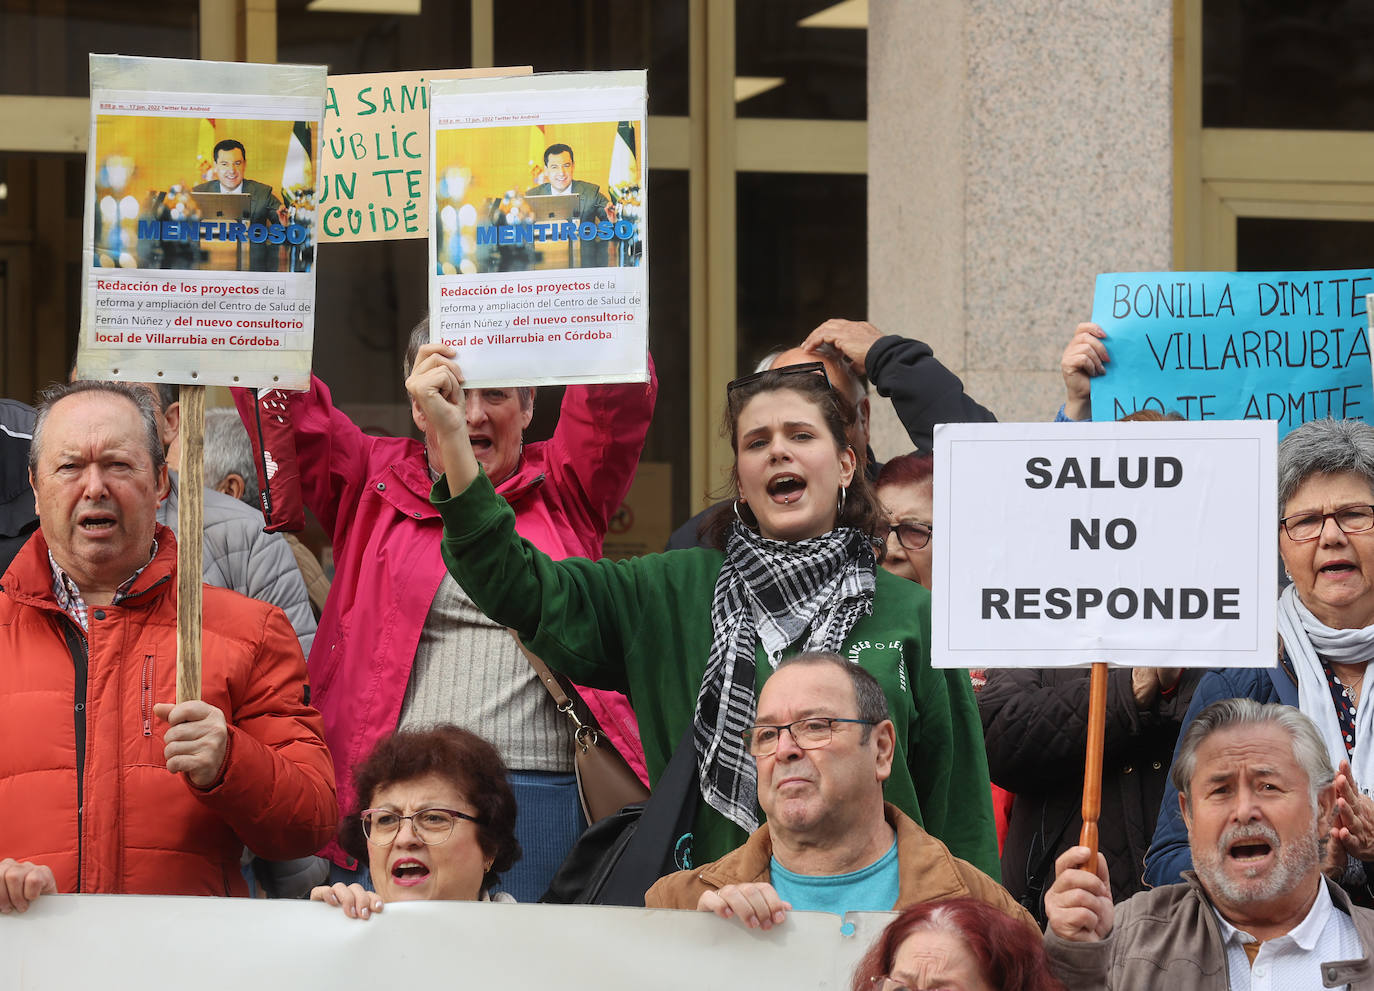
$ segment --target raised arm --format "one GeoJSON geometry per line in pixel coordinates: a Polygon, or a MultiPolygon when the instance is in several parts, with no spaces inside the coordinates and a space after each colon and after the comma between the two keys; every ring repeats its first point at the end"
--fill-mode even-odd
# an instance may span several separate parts
{"type": "Polygon", "coordinates": [[[289,428],[294,439],[302,498],[337,543],[342,539],[337,527],[353,520],[356,506],[367,486],[376,448],[387,448],[380,456],[396,460],[403,456],[411,441],[397,438],[376,438],[365,434],[348,416],[334,406],[329,388],[319,378],[312,376],[310,389],[304,392],[270,391],[261,394],[256,403],[248,390],[233,388],[234,401],[254,447],[255,459],[262,459],[259,422],[273,420],[289,428]]]}
{"type": "Polygon", "coordinates": [[[1066,400],[1061,412],[1063,420],[1074,421],[1083,421],[1092,419],[1091,396],[1091,379],[1104,373],[1106,363],[1110,360],[1104,341],[1106,335],[1104,330],[1094,322],[1079,323],[1061,358],[1061,373],[1065,382],[1066,400]]]}
{"type": "MultiPolygon", "coordinates": [[[[495,622],[515,629],[525,643],[551,667],[590,687],[627,690],[624,661],[629,642],[638,634],[639,590],[636,578],[637,562],[592,561],[576,558],[556,562],[516,534],[514,511],[497,495],[476,461],[468,440],[461,370],[452,360],[453,350],[442,345],[428,344],[422,347],[406,388],[439,444],[446,471],[432,497],[444,520],[443,558],[449,571],[482,611],[495,622]]],[[[668,593],[660,587],[653,594],[668,593]]]]}
{"type": "Polygon", "coordinates": [[[925,451],[932,449],[934,424],[950,422],[994,422],[995,415],[965,393],[962,381],[935,357],[930,346],[921,341],[883,333],[868,322],[832,319],[818,326],[802,345],[809,350],[823,342],[830,343],[847,356],[858,371],[867,375],[881,396],[888,398],[916,448],[925,451]]]}

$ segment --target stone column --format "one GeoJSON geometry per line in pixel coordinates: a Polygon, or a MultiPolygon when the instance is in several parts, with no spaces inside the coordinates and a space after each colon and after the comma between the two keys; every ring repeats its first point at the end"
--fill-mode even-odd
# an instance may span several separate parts
{"type": "MultiPolygon", "coordinates": [[[[869,315],[879,328],[930,342],[940,360],[963,377],[968,392],[1004,420],[1049,420],[1064,399],[1058,359],[1078,322],[1090,319],[1094,279],[1101,272],[1169,269],[1172,256],[1172,0],[1100,0],[1091,4],[1020,0],[871,0],[868,61],[869,315]]],[[[911,449],[910,442],[886,403],[876,402],[874,448],[883,459],[911,449]]]]}

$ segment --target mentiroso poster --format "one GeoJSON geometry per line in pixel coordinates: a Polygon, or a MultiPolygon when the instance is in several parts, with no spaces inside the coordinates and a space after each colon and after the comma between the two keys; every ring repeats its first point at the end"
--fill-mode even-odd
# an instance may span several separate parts
{"type": "Polygon", "coordinates": [[[499,79],[435,80],[431,82],[431,157],[430,302],[432,338],[454,347],[468,385],[531,385],[647,380],[647,171],[645,165],[645,73],[628,72],[551,74],[499,79]]]}
{"type": "Polygon", "coordinates": [[[1267,667],[1275,663],[1277,578],[1276,439],[1274,421],[1003,424],[946,424],[935,430],[933,662],[938,667],[1061,667],[1103,662],[1126,666],[1267,667]]]}
{"type": "Polygon", "coordinates": [[[91,55],[91,130],[87,169],[82,320],[77,372],[86,378],[303,389],[308,383],[313,336],[315,284],[315,163],[325,87],[325,67],[246,64],[91,55]]]}

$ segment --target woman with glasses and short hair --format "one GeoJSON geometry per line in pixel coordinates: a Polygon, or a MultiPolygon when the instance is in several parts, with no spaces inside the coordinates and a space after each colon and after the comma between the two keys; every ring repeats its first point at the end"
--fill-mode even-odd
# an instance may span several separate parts
{"type": "MultiPolygon", "coordinates": [[[[1374,710],[1362,689],[1369,661],[1374,658],[1374,427],[1356,420],[1309,421],[1287,434],[1278,448],[1278,544],[1289,583],[1280,596],[1278,607],[1279,658],[1272,669],[1220,669],[1205,675],[1192,701],[1186,721],[1218,699],[1244,697],[1296,706],[1320,728],[1337,775],[1336,814],[1326,849],[1326,874],[1347,889],[1358,904],[1374,904],[1369,881],[1374,877],[1374,755],[1374,710]]],[[[1155,836],[1147,858],[1146,881],[1153,885],[1179,882],[1180,872],[1193,866],[1176,790],[1171,785],[1162,800],[1155,836]]]]}
{"type": "Polygon", "coordinates": [[[354,882],[314,887],[309,898],[339,907],[347,917],[367,919],[389,902],[418,900],[515,901],[509,893],[489,891],[520,857],[520,848],[515,837],[516,804],[503,761],[493,745],[475,734],[450,724],[421,731],[398,731],[383,739],[353,775],[361,808],[342,819],[338,839],[346,853],[369,865],[374,892],[354,882]]]}
{"type": "Polygon", "coordinates": [[[854,406],[832,389],[821,362],[794,365],[737,379],[727,390],[725,430],[736,455],[731,481],[736,497],[702,531],[713,545],[618,561],[552,560],[515,534],[509,511],[480,474],[465,435],[461,371],[442,346],[429,345],[406,384],[413,401],[438,428],[446,472],[431,496],[445,522],[444,558],[452,574],[491,619],[513,628],[550,667],[591,686],[627,688],[638,718],[651,778],[655,783],[690,726],[702,798],[694,819],[692,863],[710,863],[740,845],[759,823],[755,771],[742,734],[753,721],[757,689],[783,657],[809,650],[833,651],[873,673],[887,694],[896,729],[898,753],[885,795],[959,856],[986,871],[996,870],[996,848],[981,735],[967,675],[961,670],[937,671],[929,667],[929,593],[876,567],[881,514],[845,434],[854,406]]]}
{"type": "Polygon", "coordinates": [[[938,988],[944,991],[1063,991],[1063,985],[1050,973],[1042,943],[1029,928],[988,904],[969,897],[920,903],[906,909],[886,927],[856,970],[851,991],[917,991],[938,988]]]}

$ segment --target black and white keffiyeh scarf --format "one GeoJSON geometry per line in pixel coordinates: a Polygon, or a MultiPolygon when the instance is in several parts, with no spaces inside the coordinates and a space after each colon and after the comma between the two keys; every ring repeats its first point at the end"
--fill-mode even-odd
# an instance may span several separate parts
{"type": "Polygon", "coordinates": [[[723,565],[715,587],[711,611],[714,637],[694,716],[694,738],[701,792],[709,805],[750,833],[758,827],[756,769],[741,735],[753,722],[755,710],[755,643],[761,643],[772,666],[779,664],[785,650],[806,633],[804,649],[838,652],[858,619],[872,611],[876,563],[868,538],[856,528],[843,527],[800,542],[767,540],[735,521],[731,526],[723,565]]]}

